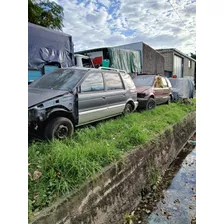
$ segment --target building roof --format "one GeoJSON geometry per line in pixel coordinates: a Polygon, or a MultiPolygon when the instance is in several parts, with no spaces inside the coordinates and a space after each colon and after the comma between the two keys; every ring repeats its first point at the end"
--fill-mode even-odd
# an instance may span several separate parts
{"type": "Polygon", "coordinates": [[[145,44],[152,48],[152,49],[157,50],[151,47],[151,46],[146,43],[142,41],[138,41],[140,42],[135,42],[121,45],[111,46],[110,47],[108,46],[96,48],[83,50],[75,52],[75,53],[79,54],[80,53],[92,51],[97,51],[110,48],[117,48],[129,45],[136,44],[145,44]]]}
{"type": "Polygon", "coordinates": [[[111,47],[110,45],[110,47],[108,46],[101,47],[90,49],[83,50],[75,52],[77,54],[85,52],[84,53],[86,52],[93,51],[98,51],[110,48],[119,48],[119,47],[133,44],[145,43],[141,41],[140,42],[130,43],[122,45],[118,45],[114,46],[111,47]]]}
{"type": "Polygon", "coordinates": [[[103,50],[108,48],[110,47],[102,47],[98,48],[88,49],[85,50],[73,52],[76,54],[80,54],[88,52],[98,51],[103,50]]]}
{"type": "Polygon", "coordinates": [[[173,53],[173,51],[181,55],[190,59],[191,60],[195,61],[195,62],[197,61],[193,58],[187,55],[180,51],[175,48],[169,48],[165,49],[157,49],[155,50],[161,53],[164,52],[168,52],[172,51],[173,53]]]}

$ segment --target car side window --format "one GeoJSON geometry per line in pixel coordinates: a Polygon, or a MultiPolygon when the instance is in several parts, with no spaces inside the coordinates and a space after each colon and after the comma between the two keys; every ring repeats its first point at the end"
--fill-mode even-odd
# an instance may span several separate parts
{"type": "Polygon", "coordinates": [[[104,83],[102,73],[92,73],[90,74],[89,74],[81,85],[81,93],[84,92],[101,91],[102,91],[106,88],[104,88],[104,83]]]}
{"type": "Polygon", "coordinates": [[[172,86],[169,80],[170,79],[166,79],[167,83],[168,83],[168,87],[171,88],[172,88],[172,86]]]}
{"type": "Polygon", "coordinates": [[[115,90],[124,89],[124,88],[120,75],[117,73],[104,73],[104,76],[106,84],[107,90],[115,90]]]}
{"type": "Polygon", "coordinates": [[[163,81],[162,82],[162,77],[158,76],[155,78],[154,85],[154,87],[157,88],[164,88],[163,81]]]}
{"type": "Polygon", "coordinates": [[[168,87],[168,85],[165,79],[165,78],[162,77],[162,81],[164,88],[168,87]]]}
{"type": "Polygon", "coordinates": [[[123,79],[127,85],[130,90],[136,90],[135,84],[134,83],[130,75],[126,73],[121,73],[121,74],[123,78],[123,79]]]}

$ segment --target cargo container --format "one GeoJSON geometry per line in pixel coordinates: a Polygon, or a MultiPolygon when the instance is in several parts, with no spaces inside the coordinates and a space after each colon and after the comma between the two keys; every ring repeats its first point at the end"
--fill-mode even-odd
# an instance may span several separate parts
{"type": "Polygon", "coordinates": [[[102,64],[106,64],[107,66],[127,71],[130,75],[141,74],[153,74],[151,75],[160,74],[164,75],[164,57],[152,48],[143,42],[137,42],[139,43],[134,43],[112,47],[108,47],[92,49],[76,52],[77,53],[87,55],[92,59],[95,66],[105,66],[102,64]]]}
{"type": "Polygon", "coordinates": [[[32,23],[28,23],[28,82],[31,82],[48,72],[52,71],[61,67],[67,67],[74,66],[74,50],[71,35],[66,34],[62,32],[46,28],[32,23]]]}
{"type": "Polygon", "coordinates": [[[93,67],[92,63],[89,57],[81,55],[74,55],[74,51],[72,39],[72,36],[68,34],[43,27],[32,23],[28,23],[28,83],[32,82],[41,76],[54,70],[60,68],[75,66],[84,67],[93,67]]]}

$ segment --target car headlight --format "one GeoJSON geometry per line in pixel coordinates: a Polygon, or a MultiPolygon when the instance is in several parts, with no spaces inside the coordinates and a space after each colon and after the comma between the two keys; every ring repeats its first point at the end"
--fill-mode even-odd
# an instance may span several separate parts
{"type": "Polygon", "coordinates": [[[142,98],[144,98],[146,95],[146,93],[137,93],[137,97],[142,98]]]}

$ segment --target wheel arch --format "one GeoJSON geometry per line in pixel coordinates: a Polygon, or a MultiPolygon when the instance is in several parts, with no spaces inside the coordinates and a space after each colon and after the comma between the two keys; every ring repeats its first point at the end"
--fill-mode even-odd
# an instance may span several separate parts
{"type": "Polygon", "coordinates": [[[153,93],[151,94],[150,94],[149,98],[153,98],[154,100],[155,97],[153,93]]]}
{"type": "Polygon", "coordinates": [[[133,100],[131,99],[127,100],[127,101],[125,105],[130,104],[131,105],[133,110],[135,109],[135,105],[133,100]]]}
{"type": "Polygon", "coordinates": [[[51,120],[57,117],[65,117],[72,121],[73,125],[75,126],[77,124],[77,120],[75,120],[74,115],[73,117],[72,112],[67,110],[63,108],[54,108],[48,112],[47,117],[47,118],[44,123],[44,125],[45,127],[47,123],[51,120]]]}

